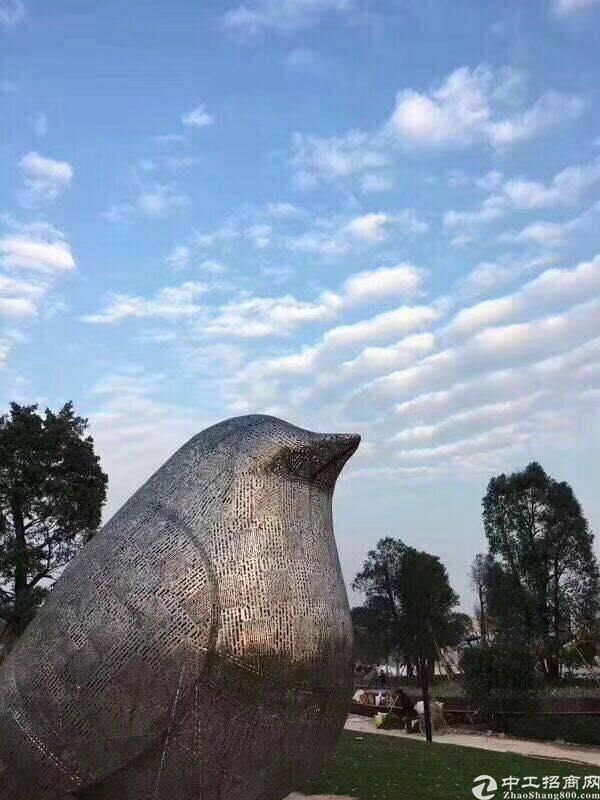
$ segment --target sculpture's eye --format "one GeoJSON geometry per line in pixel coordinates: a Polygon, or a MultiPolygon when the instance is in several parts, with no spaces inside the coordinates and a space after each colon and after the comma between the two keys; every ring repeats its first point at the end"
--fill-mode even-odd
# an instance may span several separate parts
{"type": "Polygon", "coordinates": [[[360,436],[356,434],[315,434],[313,438],[305,442],[282,447],[269,463],[269,469],[276,472],[284,472],[293,478],[317,485],[323,488],[332,489],[344,465],[357,448],[360,442],[360,436]]]}

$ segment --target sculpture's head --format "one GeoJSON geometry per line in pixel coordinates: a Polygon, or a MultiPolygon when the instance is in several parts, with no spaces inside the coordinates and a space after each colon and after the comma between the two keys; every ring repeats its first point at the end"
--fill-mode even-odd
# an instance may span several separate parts
{"type": "Polygon", "coordinates": [[[192,439],[182,450],[188,452],[189,466],[188,478],[200,492],[212,483],[224,489],[224,484],[252,479],[256,485],[257,480],[277,481],[282,484],[293,483],[331,494],[343,466],[360,444],[360,436],[356,434],[323,434],[302,429],[276,417],[265,415],[249,415],[229,419],[207,429],[192,439]]]}
{"type": "Polygon", "coordinates": [[[221,645],[238,656],[255,652],[284,655],[293,663],[313,663],[317,678],[323,665],[339,658],[345,665],[351,650],[351,628],[346,594],[333,534],[332,497],[337,476],[360,442],[358,434],[323,434],[307,431],[271,416],[255,415],[228,420],[203,432],[188,444],[189,480],[195,480],[194,499],[194,519],[187,518],[202,538],[217,577],[222,615],[219,637],[221,645]]]}
{"type": "Polygon", "coordinates": [[[314,527],[317,521],[331,529],[331,500],[337,479],[344,465],[358,447],[360,436],[353,434],[324,434],[305,430],[275,417],[264,415],[248,415],[227,420],[203,431],[186,445],[180,453],[186,452],[187,469],[179,471],[181,493],[194,498],[192,513],[204,517],[203,528],[211,517],[219,528],[224,523],[230,532],[244,532],[277,528],[282,536],[299,527],[314,527]]]}
{"type": "Polygon", "coordinates": [[[239,420],[248,425],[247,434],[244,438],[244,452],[255,460],[256,471],[265,475],[275,476],[283,482],[301,483],[324,492],[333,492],[337,478],[346,462],[356,450],[360,442],[360,436],[356,434],[323,434],[299,428],[275,417],[253,415],[239,420]]]}

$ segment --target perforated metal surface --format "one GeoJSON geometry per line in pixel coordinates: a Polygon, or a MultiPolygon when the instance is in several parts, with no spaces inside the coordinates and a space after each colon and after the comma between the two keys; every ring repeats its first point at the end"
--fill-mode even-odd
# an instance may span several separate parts
{"type": "Polygon", "coordinates": [[[341,731],[352,691],[351,622],[333,534],[331,502],[336,476],[358,445],[359,436],[315,434],[266,415],[231,419],[210,428],[190,440],[127,502],[67,568],[49,598],[0,671],[0,798],[14,800],[279,800],[322,764],[341,731]]]}

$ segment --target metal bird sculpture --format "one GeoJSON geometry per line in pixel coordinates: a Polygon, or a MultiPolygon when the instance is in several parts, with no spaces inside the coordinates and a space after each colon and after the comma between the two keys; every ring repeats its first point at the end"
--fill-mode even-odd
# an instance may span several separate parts
{"type": "Polygon", "coordinates": [[[337,476],[361,439],[355,435],[327,435],[306,431],[271,416],[254,415],[226,420],[193,437],[146,482],[69,564],[41,609],[0,669],[0,799],[10,800],[280,800],[323,763],[342,729],[352,688],[352,628],[333,532],[332,497],[337,476]]]}

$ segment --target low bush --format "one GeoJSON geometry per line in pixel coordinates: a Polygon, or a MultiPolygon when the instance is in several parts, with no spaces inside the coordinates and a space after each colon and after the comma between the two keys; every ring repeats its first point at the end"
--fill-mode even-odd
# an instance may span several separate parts
{"type": "Polygon", "coordinates": [[[503,732],[516,737],[546,740],[561,740],[566,742],[582,744],[600,745],[600,716],[572,716],[533,714],[507,715],[493,715],[489,723],[492,730],[503,732]]]}
{"type": "Polygon", "coordinates": [[[464,651],[461,660],[463,672],[463,685],[470,704],[479,709],[484,714],[492,712],[521,710],[529,705],[540,689],[540,681],[537,671],[535,656],[527,647],[515,644],[495,643],[489,646],[473,648],[464,651]]]}

